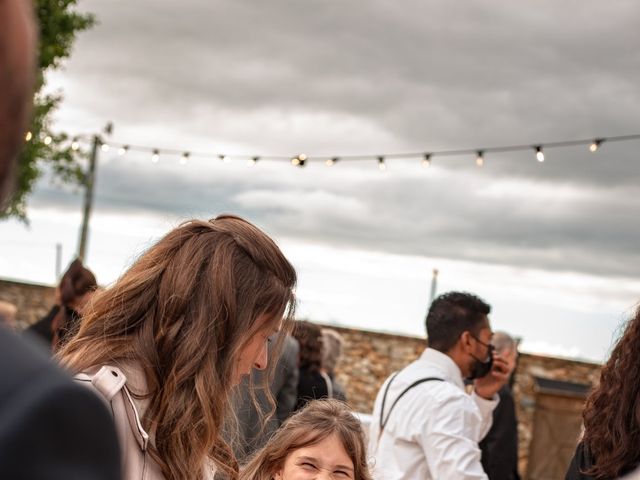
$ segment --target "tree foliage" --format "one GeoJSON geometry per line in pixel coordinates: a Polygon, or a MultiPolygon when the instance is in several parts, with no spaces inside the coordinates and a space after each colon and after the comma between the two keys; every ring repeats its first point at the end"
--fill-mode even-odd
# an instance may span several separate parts
{"type": "Polygon", "coordinates": [[[77,34],[92,27],[96,21],[93,15],[80,13],[76,10],[77,0],[35,0],[36,15],[39,25],[38,73],[37,77],[31,126],[29,133],[25,132],[25,143],[19,163],[16,190],[12,200],[5,211],[0,211],[0,218],[17,218],[27,221],[27,201],[37,182],[47,168],[51,169],[54,181],[63,184],[78,186],[84,184],[84,174],[82,163],[87,153],[72,148],[69,136],[64,132],[53,133],[51,126],[52,115],[63,99],[61,93],[45,93],[46,79],[46,72],[61,67],[65,59],[70,56],[77,34]]]}

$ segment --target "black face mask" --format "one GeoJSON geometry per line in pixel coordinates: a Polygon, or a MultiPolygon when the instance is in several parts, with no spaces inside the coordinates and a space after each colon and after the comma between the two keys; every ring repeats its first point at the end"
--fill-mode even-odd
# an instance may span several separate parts
{"type": "Polygon", "coordinates": [[[493,364],[493,358],[494,346],[490,344],[486,344],[478,339],[474,336],[477,341],[488,348],[488,360],[484,361],[480,360],[472,354],[475,361],[470,374],[467,380],[472,380],[484,377],[489,374],[492,368],[493,364]]]}

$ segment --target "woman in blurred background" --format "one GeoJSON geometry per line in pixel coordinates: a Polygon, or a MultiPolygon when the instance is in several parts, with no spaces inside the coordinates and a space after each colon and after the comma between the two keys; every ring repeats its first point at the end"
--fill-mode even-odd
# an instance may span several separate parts
{"type": "Polygon", "coordinates": [[[76,259],[70,265],[63,275],[55,293],[55,304],[46,316],[28,328],[27,331],[40,337],[51,347],[52,351],[56,352],[65,341],[76,333],[79,327],[80,319],[88,302],[98,287],[94,274],[82,264],[80,260],[76,259]]]}

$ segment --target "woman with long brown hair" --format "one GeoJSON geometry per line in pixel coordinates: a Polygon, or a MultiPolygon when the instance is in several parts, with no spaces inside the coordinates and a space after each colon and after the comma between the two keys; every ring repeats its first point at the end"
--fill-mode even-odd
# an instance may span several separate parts
{"type": "MultiPolygon", "coordinates": [[[[224,215],[209,221],[190,220],[170,232],[149,250],[111,287],[97,295],[87,309],[78,333],[61,350],[58,358],[82,380],[90,384],[110,402],[123,450],[124,479],[209,479],[216,470],[231,479],[237,478],[238,466],[222,431],[231,412],[229,398],[233,387],[254,368],[265,369],[267,361],[267,341],[276,331],[289,332],[294,312],[296,275],[294,269],[271,239],[256,227],[239,217],[224,215]]],[[[283,335],[278,335],[273,349],[278,352],[283,335]]]]}
{"type": "Polygon", "coordinates": [[[588,397],[583,415],[584,425],[584,433],[566,477],[567,480],[590,479],[605,480],[616,479],[640,466],[640,376],[637,372],[640,368],[640,305],[634,316],[627,324],[623,334],[616,344],[610,357],[602,369],[599,383],[588,397]]]}
{"type": "Polygon", "coordinates": [[[56,352],[68,338],[77,332],[84,309],[91,297],[97,289],[98,285],[95,276],[89,269],[85,267],[80,259],[75,259],[70,265],[61,278],[60,283],[55,292],[55,304],[47,315],[25,330],[30,333],[40,337],[50,346],[52,351],[56,352]]]}
{"type": "Polygon", "coordinates": [[[359,421],[353,415],[345,403],[335,400],[327,399],[311,401],[301,410],[288,419],[269,441],[265,447],[254,456],[241,473],[240,480],[278,480],[315,479],[372,480],[367,463],[364,434],[359,421]]]}

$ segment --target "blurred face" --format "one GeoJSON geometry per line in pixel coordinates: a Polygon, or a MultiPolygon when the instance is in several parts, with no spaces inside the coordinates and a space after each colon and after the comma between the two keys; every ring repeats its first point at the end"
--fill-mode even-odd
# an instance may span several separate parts
{"type": "Polygon", "coordinates": [[[275,480],[330,480],[347,480],[354,479],[354,466],[338,435],[335,433],[316,444],[301,448],[292,452],[286,457],[283,467],[275,476],[275,480]]]}
{"type": "Polygon", "coordinates": [[[0,205],[9,192],[9,185],[16,156],[20,147],[23,143],[31,100],[35,69],[35,55],[36,31],[30,4],[27,0],[1,0],[0,5],[0,89],[1,93],[0,98],[0,205]]]}
{"type": "Polygon", "coordinates": [[[268,346],[271,340],[271,337],[278,333],[280,326],[280,321],[274,323],[273,319],[265,316],[258,320],[258,324],[262,325],[257,332],[249,340],[242,349],[236,363],[234,379],[233,384],[237,385],[242,381],[242,377],[250,374],[253,368],[263,370],[267,367],[268,361],[268,346]]]}

